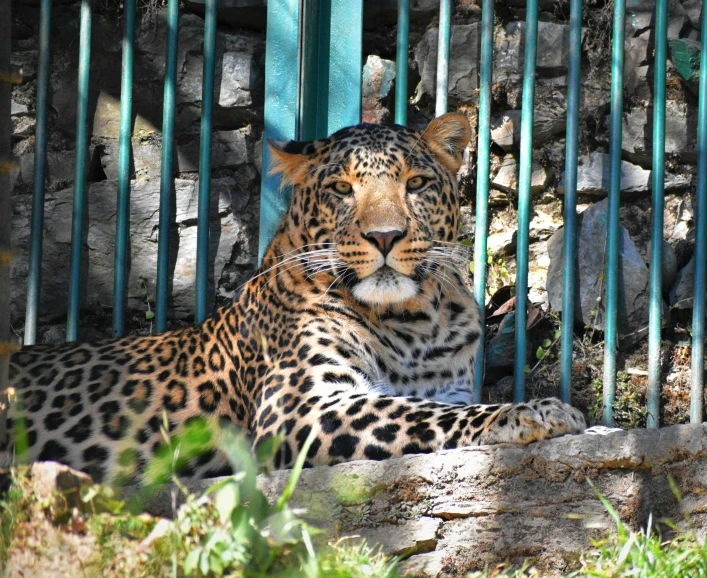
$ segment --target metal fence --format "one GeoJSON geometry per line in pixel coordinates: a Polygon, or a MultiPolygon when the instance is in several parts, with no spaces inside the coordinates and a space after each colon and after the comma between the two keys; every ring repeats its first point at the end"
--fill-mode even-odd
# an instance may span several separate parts
{"type": "MultiPolygon", "coordinates": [[[[277,140],[318,138],[360,121],[363,12],[363,0],[268,0],[267,9],[266,68],[264,137],[277,140]]],[[[604,422],[611,425],[616,378],[620,182],[623,97],[623,67],[625,0],[614,0],[611,96],[610,175],[605,282],[604,422]]],[[[576,216],[582,0],[570,0],[570,36],[566,149],[566,187],[564,213],[564,275],[561,344],[561,399],[570,402],[575,291],[576,216]]],[[[707,253],[707,50],[702,49],[700,67],[695,271],[692,334],[691,422],[701,422],[703,414],[706,269],[707,253]]],[[[25,334],[25,343],[32,344],[36,337],[42,245],[51,8],[51,0],[41,0],[33,204],[25,334]]],[[[124,333],[130,198],[129,160],[135,0],[125,0],[119,153],[118,210],[116,228],[113,328],[116,337],[124,333]]],[[[167,316],[170,198],[173,193],[173,154],[179,0],[167,0],[168,31],[164,96],[155,330],[164,332],[167,316]]],[[[535,75],[538,28],[538,1],[527,0],[518,192],[516,303],[523,303],[528,293],[528,266],[535,75]]],[[[492,83],[494,0],[483,0],[477,162],[476,228],[474,251],[474,292],[483,316],[487,257],[491,91],[492,83]]],[[[81,1],[80,58],[70,288],[66,340],[77,339],[87,137],[87,118],[91,29],[91,0],[81,1]]],[[[205,319],[206,309],[211,133],[215,54],[216,0],[206,0],[199,184],[195,322],[205,319]]],[[[667,14],[668,0],[657,0],[655,18],[653,153],[653,211],[651,264],[662,263],[665,129],[667,14]]],[[[648,426],[658,427],[661,373],[660,350],[662,299],[661,266],[650,267],[648,426]]],[[[410,0],[398,0],[395,123],[406,125],[408,46],[410,0]]],[[[290,200],[280,192],[278,179],[263,171],[262,182],[259,257],[263,254],[290,200]]],[[[446,113],[451,30],[452,0],[440,0],[435,113],[446,113]]],[[[525,396],[526,307],[519,306],[515,317],[515,400],[521,401],[525,396]]],[[[483,344],[476,371],[475,398],[480,402],[483,377],[483,344]]],[[[707,18],[702,18],[702,40],[707,39],[707,18]]],[[[263,166],[267,168],[269,151],[263,147],[263,166]]]]}

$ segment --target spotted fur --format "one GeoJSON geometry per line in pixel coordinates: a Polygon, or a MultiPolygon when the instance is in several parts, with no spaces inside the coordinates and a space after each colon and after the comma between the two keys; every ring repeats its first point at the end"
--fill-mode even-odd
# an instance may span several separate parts
{"type": "MultiPolygon", "coordinates": [[[[266,254],[260,271],[248,282],[236,303],[218,310],[201,325],[150,337],[114,339],[94,344],[39,345],[24,348],[11,358],[12,383],[22,394],[31,460],[55,459],[92,473],[98,481],[125,471],[139,471],[162,443],[163,411],[173,431],[196,415],[228,421],[243,428],[257,444],[282,431],[285,439],[276,460],[279,467],[289,466],[313,428],[318,432],[307,458],[309,464],[329,464],[356,459],[381,459],[460,446],[508,442],[525,443],[584,430],[582,413],[552,398],[522,404],[471,405],[474,369],[480,334],[478,308],[455,267],[453,254],[459,223],[459,202],[455,175],[471,131],[464,116],[449,113],[433,121],[421,135],[400,126],[360,125],[342,130],[327,139],[308,143],[271,143],[272,170],[294,189],[292,202],[266,254]]],[[[188,474],[199,477],[223,473],[225,462],[219,453],[211,453],[192,464],[188,474]]]]}

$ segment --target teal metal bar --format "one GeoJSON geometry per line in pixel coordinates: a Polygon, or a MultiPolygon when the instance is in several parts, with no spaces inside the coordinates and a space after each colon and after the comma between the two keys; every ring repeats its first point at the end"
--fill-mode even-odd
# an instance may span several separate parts
{"type": "Polygon", "coordinates": [[[617,321],[619,231],[619,213],[621,178],[621,152],[622,130],[625,9],[625,0],[615,0],[614,6],[612,47],[611,116],[610,141],[610,177],[608,201],[606,274],[605,309],[605,337],[603,389],[604,423],[608,426],[614,426],[613,407],[615,396],[616,374],[616,354],[618,326],[617,321]]]}
{"type": "Polygon", "coordinates": [[[207,308],[208,268],[210,195],[211,163],[212,120],[214,84],[215,58],[216,23],[216,0],[206,0],[202,94],[202,104],[200,150],[197,237],[196,286],[196,299],[195,322],[200,323],[205,320],[207,308]]]}
{"type": "Polygon", "coordinates": [[[440,0],[440,7],[438,39],[436,90],[435,116],[439,116],[447,112],[448,104],[448,77],[451,37],[451,28],[452,0],[440,0]]]}
{"type": "Polygon", "coordinates": [[[410,12],[410,0],[398,0],[397,40],[396,47],[396,78],[395,101],[395,123],[403,126],[407,126],[407,115],[408,97],[407,93],[408,75],[409,26],[410,12]]]}
{"type": "Polygon", "coordinates": [[[563,402],[571,403],[571,376],[573,344],[575,289],[576,237],[576,201],[578,154],[581,41],[582,0],[571,0],[570,5],[569,69],[568,74],[568,102],[567,117],[564,212],[563,255],[563,291],[561,345],[561,373],[560,394],[563,402]]]}
{"type": "Polygon", "coordinates": [[[174,131],[176,96],[176,70],[178,39],[179,0],[168,0],[167,23],[167,47],[163,102],[162,146],[161,165],[158,242],[158,256],[155,311],[155,332],[163,332],[166,328],[169,281],[168,275],[169,263],[170,219],[171,200],[174,185],[173,174],[173,159],[174,131]]]}
{"type": "Polygon", "coordinates": [[[668,0],[656,0],[654,78],[653,109],[652,215],[652,240],[650,266],[650,300],[648,354],[647,428],[657,428],[659,424],[661,381],[661,327],[663,300],[662,294],[663,232],[664,213],[665,145],[666,73],[667,49],[667,22],[668,0]]]}
{"type": "Polygon", "coordinates": [[[68,312],[67,314],[66,341],[75,341],[78,337],[78,326],[80,307],[82,250],[83,244],[83,223],[85,211],[85,197],[86,175],[88,143],[88,110],[91,40],[92,0],[82,0],[81,7],[78,85],[78,97],[76,127],[76,147],[74,181],[70,272],[68,312]]]}
{"type": "Polygon", "coordinates": [[[362,27],[363,7],[361,0],[306,0],[304,7],[301,43],[300,107],[298,117],[298,139],[308,140],[326,137],[339,129],[360,123],[361,113],[362,27]]]}
{"type": "Polygon", "coordinates": [[[124,320],[127,297],[127,265],[130,219],[130,159],[132,116],[132,96],[135,22],[135,0],[125,0],[125,18],[122,48],[121,109],[119,137],[118,178],[118,192],[116,222],[116,239],[114,261],[113,336],[122,336],[124,332],[124,320]]]}
{"type": "Polygon", "coordinates": [[[331,17],[328,36],[331,41],[328,68],[328,98],[327,125],[323,132],[318,133],[318,137],[325,137],[342,128],[361,123],[362,80],[363,0],[328,0],[331,5],[331,17]]]}
{"type": "Polygon", "coordinates": [[[261,262],[265,252],[289,204],[291,192],[280,190],[279,176],[268,175],[270,154],[267,142],[269,138],[278,141],[295,139],[297,134],[299,97],[300,41],[299,16],[300,18],[300,0],[270,0],[267,4],[267,21],[265,67],[264,124],[260,221],[259,262],[261,262]]]}
{"type": "Polygon", "coordinates": [[[704,399],[705,309],[705,295],[707,291],[707,126],[707,49],[704,43],[707,38],[707,18],[702,17],[702,36],[703,42],[701,54],[698,115],[698,169],[696,198],[696,225],[694,265],[694,281],[691,362],[691,400],[690,419],[691,423],[703,423],[704,399]]]}
{"type": "Polygon", "coordinates": [[[476,210],[476,219],[474,253],[474,296],[479,306],[481,333],[476,361],[474,380],[473,403],[481,403],[484,374],[484,348],[486,268],[487,258],[488,214],[488,203],[490,160],[490,126],[493,50],[494,0],[482,0],[482,28],[478,134],[476,210]]]}
{"type": "Polygon", "coordinates": [[[39,40],[37,82],[36,116],[33,195],[30,240],[28,280],[25,325],[23,340],[26,345],[35,344],[36,337],[41,280],[41,268],[44,214],[46,150],[47,140],[47,122],[51,19],[51,0],[41,0],[40,9],[39,40]]]}
{"type": "Polygon", "coordinates": [[[530,218],[530,187],[531,181],[535,83],[538,24],[538,0],[528,0],[526,6],[526,30],[525,61],[522,100],[520,156],[518,191],[518,217],[516,275],[515,349],[514,396],[516,402],[523,402],[525,394],[526,334],[528,279],[529,226],[530,218]]]}

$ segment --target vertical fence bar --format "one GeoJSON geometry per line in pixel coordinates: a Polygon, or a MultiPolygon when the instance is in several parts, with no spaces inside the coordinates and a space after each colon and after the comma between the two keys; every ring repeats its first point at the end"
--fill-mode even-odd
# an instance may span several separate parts
{"type": "Polygon", "coordinates": [[[436,83],[436,93],[435,116],[439,116],[447,112],[448,100],[447,96],[448,88],[448,77],[451,35],[452,0],[440,0],[440,7],[439,25],[438,36],[437,66],[436,83]]]}
{"type": "Polygon", "coordinates": [[[130,218],[130,159],[132,116],[132,93],[135,19],[135,0],[125,0],[125,25],[122,47],[121,110],[119,136],[118,181],[118,193],[116,223],[116,238],[114,262],[113,336],[122,336],[124,332],[124,323],[127,289],[127,261],[130,218]]]}
{"type": "Polygon", "coordinates": [[[696,198],[696,234],[695,238],[693,311],[691,361],[691,400],[690,419],[691,423],[701,423],[703,419],[704,389],[705,317],[705,295],[707,291],[707,98],[707,32],[707,18],[702,17],[702,43],[699,88],[698,123],[698,170],[696,198]]]}
{"type": "Polygon", "coordinates": [[[397,40],[396,47],[396,78],[395,101],[395,123],[403,126],[407,126],[407,113],[408,97],[407,93],[408,75],[409,26],[410,10],[410,0],[398,0],[397,40]]]}
{"type": "Polygon", "coordinates": [[[209,222],[210,204],[212,117],[214,85],[216,25],[216,0],[206,0],[202,94],[202,104],[200,150],[197,237],[196,288],[196,298],[195,323],[202,323],[206,317],[208,278],[209,222]]]}
{"type": "Polygon", "coordinates": [[[49,73],[51,18],[51,0],[41,0],[40,11],[39,41],[37,83],[36,116],[33,196],[29,259],[28,282],[24,339],[24,345],[35,344],[40,292],[44,210],[45,174],[47,134],[48,87],[49,73]]]}
{"type": "Polygon", "coordinates": [[[362,79],[363,0],[324,0],[320,3],[330,2],[330,23],[328,27],[320,27],[320,44],[325,43],[321,35],[326,29],[330,45],[328,64],[324,61],[324,66],[328,66],[328,83],[321,83],[328,92],[328,110],[326,111],[327,125],[316,137],[320,138],[326,136],[342,128],[361,123],[362,79]]]}
{"type": "Polygon", "coordinates": [[[528,279],[529,230],[530,214],[530,193],[532,162],[532,148],[534,109],[535,79],[538,25],[538,0],[528,0],[526,11],[526,29],[525,60],[522,101],[520,158],[518,188],[518,219],[516,273],[515,349],[514,396],[516,402],[522,402],[525,394],[526,334],[528,279]]]}
{"type": "Polygon", "coordinates": [[[362,29],[363,7],[362,0],[308,0],[303,18],[301,49],[302,56],[300,86],[300,101],[298,138],[307,140],[325,137],[340,129],[360,122],[361,108],[362,29]]]}
{"type": "Polygon", "coordinates": [[[76,140],[71,249],[69,296],[66,331],[66,341],[75,341],[78,336],[78,325],[80,309],[82,256],[83,240],[83,224],[85,212],[85,195],[88,142],[88,110],[91,40],[92,0],[82,0],[81,6],[77,112],[76,127],[76,140]]]}
{"type": "Polygon", "coordinates": [[[581,33],[582,4],[581,0],[571,0],[570,5],[569,67],[568,76],[568,98],[566,140],[565,186],[564,209],[563,257],[564,270],[563,275],[562,327],[561,332],[561,373],[560,394],[563,402],[571,403],[571,379],[575,292],[576,230],[576,201],[578,154],[580,90],[581,33]]]}
{"type": "Polygon", "coordinates": [[[605,425],[610,426],[614,424],[613,407],[615,397],[616,367],[618,279],[619,230],[619,211],[621,180],[621,163],[623,92],[624,46],[625,0],[615,0],[614,5],[612,47],[611,114],[610,143],[610,177],[608,201],[607,238],[605,309],[605,335],[603,400],[605,425]]]}
{"type": "Polygon", "coordinates": [[[170,226],[171,199],[173,192],[173,160],[174,128],[176,97],[176,68],[178,41],[179,0],[168,0],[167,25],[167,42],[165,76],[164,84],[161,163],[158,244],[158,253],[155,316],[155,332],[163,332],[166,328],[169,281],[168,277],[169,261],[170,226]]]}
{"type": "Polygon", "coordinates": [[[266,50],[265,61],[264,128],[263,142],[259,248],[259,262],[261,262],[268,246],[288,205],[290,197],[289,192],[280,190],[279,177],[275,175],[268,175],[270,156],[267,140],[290,140],[296,138],[298,119],[300,54],[299,50],[300,40],[299,20],[301,11],[299,0],[269,0],[267,4],[266,50]]]}
{"type": "Polygon", "coordinates": [[[485,302],[488,225],[488,203],[490,160],[490,126],[493,49],[494,0],[482,0],[482,24],[480,81],[477,160],[476,222],[474,252],[474,295],[480,310],[480,321],[481,333],[479,341],[474,378],[473,403],[480,403],[484,376],[485,302]]]}
{"type": "Polygon", "coordinates": [[[662,292],[664,200],[665,120],[666,94],[667,24],[667,16],[668,0],[656,0],[655,48],[654,71],[652,194],[652,241],[650,267],[650,300],[648,354],[647,427],[657,429],[659,422],[661,379],[661,326],[663,301],[662,292]]]}

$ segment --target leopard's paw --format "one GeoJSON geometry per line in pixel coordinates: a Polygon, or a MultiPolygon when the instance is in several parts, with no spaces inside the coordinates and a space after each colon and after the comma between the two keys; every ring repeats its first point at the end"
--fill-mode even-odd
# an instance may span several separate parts
{"type": "Polygon", "coordinates": [[[586,423],[583,414],[577,409],[568,404],[562,402],[556,398],[547,398],[543,399],[533,400],[528,404],[540,414],[543,425],[547,432],[543,439],[561,436],[567,434],[578,434],[584,432],[586,428],[586,423]]]}
{"type": "Polygon", "coordinates": [[[577,409],[554,398],[548,398],[524,403],[506,406],[496,414],[495,418],[486,423],[478,442],[485,444],[512,443],[529,443],[535,441],[557,437],[567,434],[582,433],[587,427],[582,413],[577,409]]]}

